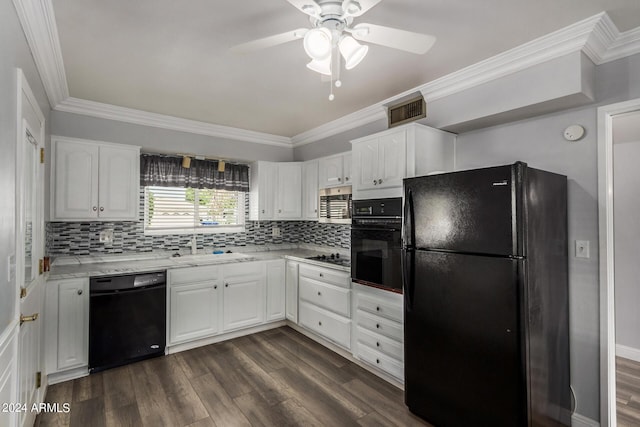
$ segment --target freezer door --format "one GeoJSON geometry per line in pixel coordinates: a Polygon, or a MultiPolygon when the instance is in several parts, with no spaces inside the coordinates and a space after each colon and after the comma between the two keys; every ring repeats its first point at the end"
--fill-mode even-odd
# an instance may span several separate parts
{"type": "Polygon", "coordinates": [[[414,251],[405,261],[412,265],[406,271],[414,276],[406,279],[414,284],[405,290],[405,401],[411,411],[436,426],[518,426],[527,425],[524,365],[519,320],[519,270],[526,261],[503,258],[422,251],[414,251]]]}
{"type": "Polygon", "coordinates": [[[504,255],[523,255],[518,248],[516,226],[517,222],[519,185],[518,173],[523,164],[519,163],[514,165],[481,169],[404,179],[405,203],[412,202],[414,245],[418,248],[440,249],[459,252],[504,255]]]}

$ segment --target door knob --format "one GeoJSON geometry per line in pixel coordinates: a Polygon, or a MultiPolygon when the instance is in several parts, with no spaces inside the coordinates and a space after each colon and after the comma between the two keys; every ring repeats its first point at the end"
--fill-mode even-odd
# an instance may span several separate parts
{"type": "Polygon", "coordinates": [[[20,315],[20,327],[23,323],[27,322],[36,321],[39,315],[40,314],[36,313],[29,316],[20,315]]]}

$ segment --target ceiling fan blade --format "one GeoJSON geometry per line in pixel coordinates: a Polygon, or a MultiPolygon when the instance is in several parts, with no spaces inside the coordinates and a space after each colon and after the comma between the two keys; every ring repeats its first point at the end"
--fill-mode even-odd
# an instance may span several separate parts
{"type": "Polygon", "coordinates": [[[298,29],[275,35],[255,40],[232,47],[229,51],[236,53],[246,53],[271,47],[303,38],[308,30],[307,28],[300,28],[298,29]]]}
{"type": "Polygon", "coordinates": [[[319,18],[321,10],[321,6],[313,0],[287,0],[289,3],[302,12],[315,18],[319,18]]]}
{"type": "Polygon", "coordinates": [[[373,24],[362,23],[354,26],[351,31],[354,38],[363,42],[372,43],[397,49],[417,54],[424,54],[432,47],[436,40],[434,36],[397,29],[373,24]]]}
{"type": "Polygon", "coordinates": [[[343,0],[343,9],[345,13],[349,16],[354,17],[359,17],[378,4],[382,0],[343,0]],[[357,4],[359,5],[359,10],[350,10],[350,5],[357,4]]]}

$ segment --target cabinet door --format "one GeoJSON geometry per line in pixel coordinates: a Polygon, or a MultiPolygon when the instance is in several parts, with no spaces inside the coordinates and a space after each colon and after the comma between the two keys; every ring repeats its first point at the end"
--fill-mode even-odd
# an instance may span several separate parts
{"type": "Polygon", "coordinates": [[[380,137],[378,143],[378,178],[377,187],[395,187],[402,186],[402,179],[404,178],[406,169],[406,131],[402,130],[398,132],[386,135],[380,137]]]}
{"type": "Polygon", "coordinates": [[[291,321],[297,324],[298,322],[298,271],[299,263],[292,261],[287,261],[286,266],[286,318],[291,321]]]}
{"type": "Polygon", "coordinates": [[[351,153],[347,153],[343,155],[343,168],[344,184],[347,185],[351,185],[352,183],[352,155],[351,153]]]}
{"type": "Polygon", "coordinates": [[[275,215],[276,194],[277,176],[278,172],[277,165],[272,163],[260,163],[259,178],[259,204],[259,217],[261,220],[274,219],[275,215]]]}
{"type": "Polygon", "coordinates": [[[363,141],[354,144],[352,148],[355,175],[354,182],[358,190],[377,188],[378,172],[378,141],[376,137],[375,139],[363,141]]]}
{"type": "Polygon", "coordinates": [[[53,141],[53,162],[54,176],[52,181],[53,209],[53,220],[60,219],[83,219],[98,218],[98,191],[99,149],[97,145],[80,142],[66,141],[53,141]]]}
{"type": "Polygon", "coordinates": [[[267,309],[266,320],[271,321],[280,320],[285,318],[285,264],[283,260],[273,261],[267,262],[267,309]]]}
{"type": "Polygon", "coordinates": [[[343,155],[326,158],[319,160],[319,184],[320,188],[343,185],[343,155]]]}
{"type": "Polygon", "coordinates": [[[99,217],[103,219],[138,220],[140,190],[139,185],[139,154],[137,150],[107,146],[99,146],[99,217]]]}
{"type": "Polygon", "coordinates": [[[277,165],[278,174],[277,197],[277,203],[275,217],[279,219],[301,219],[302,215],[302,168],[301,163],[281,163],[277,165]]]}
{"type": "Polygon", "coordinates": [[[169,336],[171,344],[213,335],[218,332],[218,296],[221,291],[218,281],[175,286],[170,289],[170,331],[169,336]]]}
{"type": "Polygon", "coordinates": [[[318,220],[318,161],[309,161],[302,164],[303,182],[303,219],[318,220]]]}
{"type": "Polygon", "coordinates": [[[223,327],[225,331],[256,325],[262,323],[264,319],[265,303],[264,295],[265,281],[264,275],[233,280],[225,280],[223,292],[223,327]]]}
{"type": "Polygon", "coordinates": [[[87,365],[88,361],[89,291],[89,284],[87,279],[60,281],[58,291],[58,325],[57,329],[58,337],[57,368],[59,370],[87,365]]]}

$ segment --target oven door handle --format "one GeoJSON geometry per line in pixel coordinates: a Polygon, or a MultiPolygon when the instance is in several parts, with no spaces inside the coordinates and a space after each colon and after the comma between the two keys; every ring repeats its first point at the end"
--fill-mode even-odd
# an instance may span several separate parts
{"type": "Polygon", "coordinates": [[[396,232],[400,232],[402,228],[398,228],[378,227],[368,227],[352,226],[352,230],[355,231],[363,230],[364,231],[383,231],[396,232]]]}

